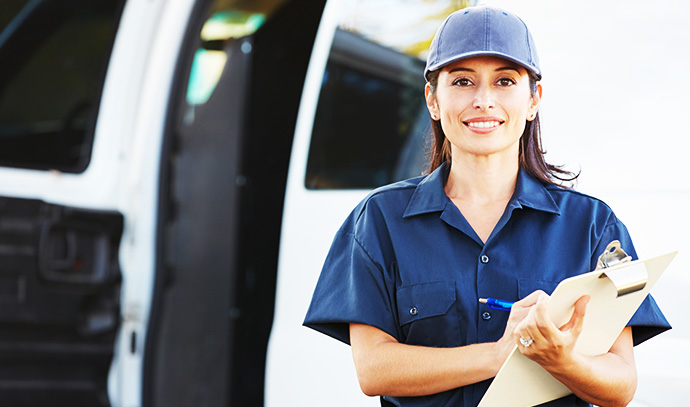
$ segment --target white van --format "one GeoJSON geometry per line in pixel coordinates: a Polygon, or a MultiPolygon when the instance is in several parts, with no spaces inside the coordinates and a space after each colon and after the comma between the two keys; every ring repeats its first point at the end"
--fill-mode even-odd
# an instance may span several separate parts
{"type": "Polygon", "coordinates": [[[379,400],[365,397],[358,387],[348,347],[300,326],[333,235],[351,209],[375,186],[422,173],[429,116],[424,109],[421,46],[430,39],[451,2],[368,1],[384,18],[395,11],[399,25],[413,27],[388,36],[381,25],[353,14],[353,0],[3,0],[0,10],[0,361],[0,406],[264,406],[376,405],[379,400]]]}
{"type": "MultiPolygon", "coordinates": [[[[0,405],[123,406],[263,405],[267,344],[273,321],[277,271],[287,174],[308,64],[326,1],[130,0],[16,0],[4,2],[0,12],[0,145],[0,322],[0,405]]],[[[308,177],[297,182],[342,209],[323,207],[308,220],[318,226],[309,236],[325,243],[362,191],[412,174],[397,157],[423,145],[423,137],[404,148],[408,134],[422,134],[415,128],[423,102],[418,92],[409,97],[409,85],[421,86],[421,62],[341,30],[326,75],[332,75],[318,115],[319,141],[312,144],[308,177]],[[372,121],[373,107],[387,106],[386,116],[372,121]],[[344,105],[368,95],[363,104],[344,105]],[[372,88],[359,88],[362,80],[372,88]]],[[[319,85],[336,26],[320,39],[321,68],[310,68],[319,85]]],[[[314,271],[293,281],[306,302],[314,271]]],[[[323,255],[313,247],[310,262],[319,263],[323,255]]],[[[295,157],[306,160],[304,152],[295,150],[295,157]]],[[[295,261],[288,253],[283,261],[295,261]]]]}

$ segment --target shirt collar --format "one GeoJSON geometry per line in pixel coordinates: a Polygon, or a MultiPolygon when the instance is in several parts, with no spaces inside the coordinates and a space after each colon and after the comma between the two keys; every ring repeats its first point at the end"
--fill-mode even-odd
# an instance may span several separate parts
{"type": "MultiPolygon", "coordinates": [[[[449,166],[446,162],[422,180],[416,188],[407,206],[403,218],[405,218],[427,213],[443,211],[450,202],[444,190],[449,171],[449,166]]],[[[521,168],[518,174],[515,191],[508,206],[519,207],[527,207],[560,215],[560,210],[547,188],[540,182],[521,168]]]]}
{"type": "Polygon", "coordinates": [[[528,207],[537,210],[553,213],[557,215],[561,214],[560,210],[547,187],[531,175],[520,167],[517,180],[516,187],[511,203],[515,202],[520,207],[528,207]]]}
{"type": "Polygon", "coordinates": [[[448,175],[449,169],[448,163],[444,163],[423,179],[417,186],[409,202],[405,212],[403,218],[414,216],[427,213],[443,211],[450,200],[445,193],[444,188],[448,175]]]}

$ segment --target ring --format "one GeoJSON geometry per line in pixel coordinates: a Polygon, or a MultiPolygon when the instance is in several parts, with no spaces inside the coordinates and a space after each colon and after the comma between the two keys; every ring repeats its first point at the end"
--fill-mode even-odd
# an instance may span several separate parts
{"type": "Polygon", "coordinates": [[[521,344],[525,347],[529,347],[533,342],[533,339],[531,338],[526,338],[520,337],[519,340],[521,344]]]}

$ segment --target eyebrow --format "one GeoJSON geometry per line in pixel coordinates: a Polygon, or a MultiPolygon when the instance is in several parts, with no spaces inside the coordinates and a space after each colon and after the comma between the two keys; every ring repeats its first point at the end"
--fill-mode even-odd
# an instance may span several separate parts
{"type": "MultiPolygon", "coordinates": [[[[451,73],[458,71],[465,72],[477,72],[472,69],[464,67],[455,67],[448,72],[451,73]]],[[[494,71],[498,72],[500,71],[511,70],[520,73],[519,69],[517,67],[509,66],[506,66],[498,68],[494,71]]]]}

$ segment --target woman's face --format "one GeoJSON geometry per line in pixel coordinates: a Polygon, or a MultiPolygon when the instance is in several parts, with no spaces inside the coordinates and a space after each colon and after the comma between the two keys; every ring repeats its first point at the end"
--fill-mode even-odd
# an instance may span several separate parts
{"type": "Polygon", "coordinates": [[[524,130],[527,120],[532,120],[536,114],[541,95],[541,86],[538,85],[537,94],[533,95],[530,90],[530,80],[526,69],[514,63],[498,57],[483,56],[465,59],[449,64],[440,70],[436,92],[431,94],[429,84],[426,89],[427,104],[432,117],[440,120],[442,128],[451,145],[451,152],[454,159],[466,154],[477,156],[488,156],[499,153],[517,156],[519,149],[519,139],[524,130]]]}

